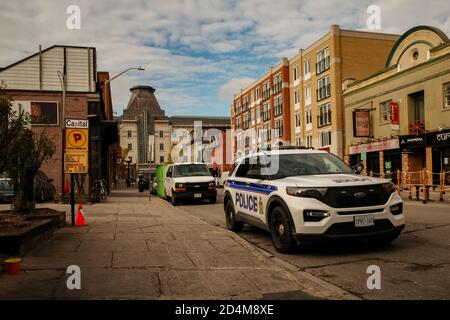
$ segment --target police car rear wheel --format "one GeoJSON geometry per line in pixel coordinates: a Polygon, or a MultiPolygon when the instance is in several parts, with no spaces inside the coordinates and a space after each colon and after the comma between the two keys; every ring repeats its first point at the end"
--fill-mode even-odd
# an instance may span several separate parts
{"type": "Polygon", "coordinates": [[[292,233],[292,227],[291,227],[287,212],[281,207],[275,207],[271,215],[270,222],[270,230],[274,247],[281,253],[288,253],[293,251],[296,247],[296,243],[292,233]]]}
{"type": "Polygon", "coordinates": [[[235,215],[234,208],[232,202],[228,199],[225,209],[225,217],[226,223],[228,230],[235,231],[233,232],[238,232],[242,231],[244,224],[244,223],[235,219],[235,215]]]}

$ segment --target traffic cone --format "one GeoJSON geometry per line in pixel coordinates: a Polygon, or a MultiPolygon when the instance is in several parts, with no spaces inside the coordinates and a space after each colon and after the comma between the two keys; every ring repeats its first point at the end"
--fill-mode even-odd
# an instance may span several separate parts
{"type": "Polygon", "coordinates": [[[69,182],[68,180],[65,180],[64,187],[64,194],[66,194],[70,191],[70,187],[69,182]]]}
{"type": "Polygon", "coordinates": [[[76,217],[75,226],[87,226],[87,224],[83,211],[83,207],[82,203],[79,203],[76,217]]]}

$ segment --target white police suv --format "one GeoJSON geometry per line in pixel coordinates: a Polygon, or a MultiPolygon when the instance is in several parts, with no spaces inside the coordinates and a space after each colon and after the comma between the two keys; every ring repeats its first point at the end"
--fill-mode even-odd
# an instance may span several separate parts
{"type": "Polygon", "coordinates": [[[244,222],[265,229],[271,233],[273,245],[279,251],[285,253],[292,251],[298,244],[320,240],[343,238],[365,238],[386,244],[397,238],[405,225],[402,200],[396,191],[393,183],[388,180],[358,175],[339,158],[327,152],[308,149],[291,147],[257,153],[243,158],[235,163],[225,184],[224,201],[225,218],[228,229],[238,232],[242,230],[244,222]]]}

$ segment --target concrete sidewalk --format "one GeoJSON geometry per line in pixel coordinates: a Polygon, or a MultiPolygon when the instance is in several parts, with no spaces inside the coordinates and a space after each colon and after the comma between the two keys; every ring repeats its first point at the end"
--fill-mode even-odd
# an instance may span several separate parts
{"type": "MultiPolygon", "coordinates": [[[[89,226],[75,228],[68,226],[56,232],[52,239],[29,253],[24,259],[21,274],[14,276],[0,274],[0,299],[6,299],[215,299],[260,299],[264,298],[299,299],[323,298],[330,299],[356,299],[356,297],[287,263],[282,260],[260,250],[233,233],[218,227],[213,226],[157,197],[122,197],[112,197],[99,204],[85,206],[85,213],[89,226]],[[78,265],[81,269],[81,290],[68,290],[66,284],[67,276],[66,269],[69,265],[78,265]]],[[[67,205],[45,204],[49,208],[69,210],[67,205]]]]}

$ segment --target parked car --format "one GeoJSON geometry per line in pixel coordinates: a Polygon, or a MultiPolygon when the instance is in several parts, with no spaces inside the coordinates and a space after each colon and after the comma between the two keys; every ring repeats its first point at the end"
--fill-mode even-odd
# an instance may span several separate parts
{"type": "Polygon", "coordinates": [[[14,188],[11,182],[11,179],[6,176],[0,176],[0,202],[7,202],[11,201],[14,196],[15,192],[14,193],[14,188]]]}
{"type": "Polygon", "coordinates": [[[204,163],[181,163],[179,164],[175,164],[169,165],[165,176],[164,183],[165,195],[167,200],[171,200],[172,204],[176,205],[180,199],[194,199],[198,200],[207,199],[212,203],[216,202],[217,193],[215,179],[211,174],[206,164],[204,163]]]}
{"type": "MultiPolygon", "coordinates": [[[[34,181],[34,186],[35,200],[38,202],[42,202],[49,199],[53,199],[56,192],[55,187],[53,184],[53,179],[49,179],[47,175],[43,171],[39,170],[36,175],[34,181]]],[[[11,182],[11,178],[5,175],[0,177],[0,201],[11,201],[15,194],[14,188],[11,182]]]]}
{"type": "Polygon", "coordinates": [[[44,200],[52,199],[53,201],[56,192],[55,187],[53,183],[53,179],[49,179],[48,177],[43,171],[39,170],[36,175],[35,177],[34,186],[35,197],[36,201],[41,202],[46,201],[44,200]]]}

